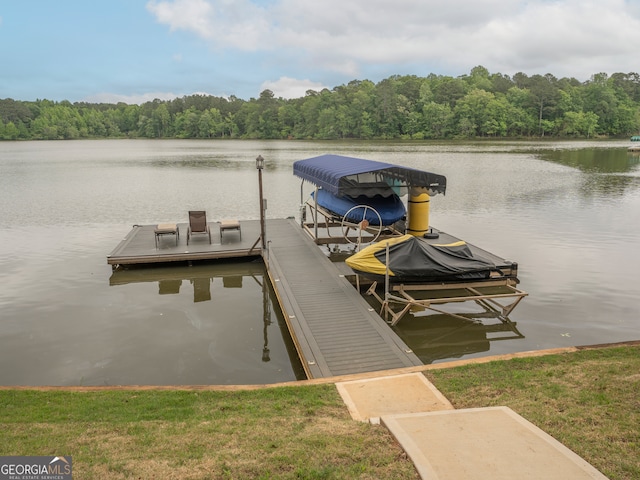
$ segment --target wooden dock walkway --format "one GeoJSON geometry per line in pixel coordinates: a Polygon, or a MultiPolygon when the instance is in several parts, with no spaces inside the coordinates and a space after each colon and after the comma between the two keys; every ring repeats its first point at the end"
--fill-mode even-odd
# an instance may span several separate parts
{"type": "Polygon", "coordinates": [[[338,269],[292,219],[268,220],[267,226],[268,256],[268,271],[286,321],[308,377],[313,378],[378,371],[424,364],[420,360],[369,305],[338,269]]]}

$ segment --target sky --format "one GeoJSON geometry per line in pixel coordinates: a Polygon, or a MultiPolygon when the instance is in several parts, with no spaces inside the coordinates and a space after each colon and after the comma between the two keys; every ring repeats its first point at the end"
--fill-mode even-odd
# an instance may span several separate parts
{"type": "Polygon", "coordinates": [[[519,72],[589,80],[594,73],[640,72],[640,0],[0,0],[0,98],[28,101],[35,100],[142,103],[156,98],[164,100],[195,94],[255,99],[267,88],[277,97],[299,98],[308,90],[331,89],[357,79],[378,82],[393,75],[467,75],[476,65],[509,76],[519,72]]]}

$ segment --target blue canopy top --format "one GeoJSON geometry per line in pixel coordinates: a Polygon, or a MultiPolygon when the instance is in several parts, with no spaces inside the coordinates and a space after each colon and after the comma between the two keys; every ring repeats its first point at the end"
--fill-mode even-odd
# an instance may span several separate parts
{"type": "Polygon", "coordinates": [[[354,197],[362,195],[369,197],[380,195],[387,197],[395,193],[401,196],[407,194],[410,188],[421,188],[431,195],[446,192],[446,177],[441,175],[387,163],[337,155],[326,154],[320,156],[294,162],[292,171],[295,175],[316,185],[339,197],[346,196],[354,197]]]}

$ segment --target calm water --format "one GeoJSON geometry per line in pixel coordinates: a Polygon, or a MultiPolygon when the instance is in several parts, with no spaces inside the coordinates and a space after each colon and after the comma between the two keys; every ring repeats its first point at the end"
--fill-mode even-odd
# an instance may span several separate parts
{"type": "Polygon", "coordinates": [[[0,385],[222,384],[265,383],[299,379],[300,369],[260,262],[112,272],[105,259],[134,224],[151,224],[160,221],[185,221],[189,209],[206,209],[212,221],[227,217],[259,219],[258,187],[254,159],[259,153],[265,157],[264,185],[268,218],[298,217],[300,181],[292,175],[292,161],[328,152],[402,164],[447,175],[448,194],[431,199],[431,225],[520,264],[520,286],[530,294],[511,315],[511,327],[485,319],[482,323],[417,313],[404,318],[396,329],[425,362],[557,347],[640,339],[640,284],[635,277],[640,270],[640,158],[626,153],[627,142],[517,142],[446,144],[415,143],[108,140],[68,142],[0,142],[0,365],[0,385]]]}

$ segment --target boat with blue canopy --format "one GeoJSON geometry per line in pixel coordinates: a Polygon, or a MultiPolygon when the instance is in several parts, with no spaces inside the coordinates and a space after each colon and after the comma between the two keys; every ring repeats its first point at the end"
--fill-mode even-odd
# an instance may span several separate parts
{"type": "Polygon", "coordinates": [[[316,187],[309,200],[304,201],[301,185],[301,204],[304,212],[302,223],[318,243],[370,243],[376,240],[384,230],[393,233],[399,233],[394,226],[398,221],[405,221],[407,232],[423,236],[428,230],[429,197],[446,192],[446,176],[384,162],[330,154],[293,162],[293,174],[316,187]],[[306,223],[306,205],[312,210],[313,224],[306,223]],[[327,237],[320,237],[318,233],[319,222],[327,229],[327,237]],[[331,228],[340,227],[343,239],[339,235],[331,234],[331,228]],[[408,195],[408,209],[400,199],[408,195]]]}

